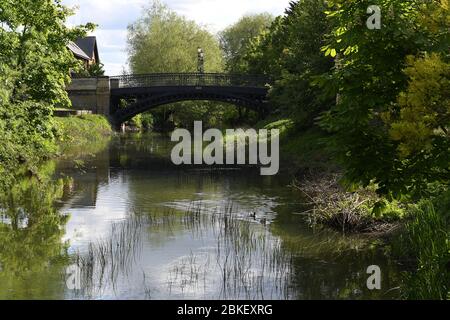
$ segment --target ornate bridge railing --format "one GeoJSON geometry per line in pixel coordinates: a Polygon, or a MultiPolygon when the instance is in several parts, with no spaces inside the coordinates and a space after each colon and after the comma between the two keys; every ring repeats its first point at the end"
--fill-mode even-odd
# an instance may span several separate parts
{"type": "Polygon", "coordinates": [[[237,75],[231,74],[209,73],[202,74],[200,73],[163,73],[159,74],[126,75],[114,77],[110,78],[119,80],[119,88],[139,88],[163,86],[221,86],[228,87],[232,86],[239,87],[253,87],[262,88],[271,83],[271,79],[269,77],[257,75],[237,75]]]}

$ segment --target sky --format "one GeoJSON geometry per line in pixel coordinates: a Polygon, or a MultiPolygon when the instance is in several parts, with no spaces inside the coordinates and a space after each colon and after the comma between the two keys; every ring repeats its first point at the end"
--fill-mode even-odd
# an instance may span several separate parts
{"type": "MultiPolygon", "coordinates": [[[[149,4],[152,0],[63,0],[64,4],[70,7],[77,7],[76,14],[68,20],[69,25],[77,25],[92,22],[99,26],[93,34],[97,36],[101,61],[105,64],[106,75],[118,75],[127,69],[127,57],[126,48],[127,26],[139,18],[143,7],[149,4]]],[[[274,15],[282,15],[291,0],[163,0],[163,2],[176,12],[206,27],[212,32],[216,33],[239,20],[244,14],[268,12],[274,15]]]]}

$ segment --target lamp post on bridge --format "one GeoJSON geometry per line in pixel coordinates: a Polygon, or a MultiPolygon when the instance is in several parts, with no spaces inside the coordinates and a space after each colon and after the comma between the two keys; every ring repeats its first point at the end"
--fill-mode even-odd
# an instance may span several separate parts
{"type": "Polygon", "coordinates": [[[205,72],[204,64],[205,60],[205,55],[203,49],[200,47],[198,47],[198,72],[202,74],[205,72]]]}

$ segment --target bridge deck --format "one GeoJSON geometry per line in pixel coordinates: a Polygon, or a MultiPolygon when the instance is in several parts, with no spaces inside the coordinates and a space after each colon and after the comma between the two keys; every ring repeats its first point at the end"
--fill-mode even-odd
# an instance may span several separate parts
{"type": "Polygon", "coordinates": [[[268,77],[259,75],[239,75],[233,74],[211,73],[162,73],[158,74],[126,75],[110,78],[119,82],[118,88],[144,88],[164,86],[204,86],[227,87],[246,87],[263,88],[270,84],[272,80],[268,77]]]}

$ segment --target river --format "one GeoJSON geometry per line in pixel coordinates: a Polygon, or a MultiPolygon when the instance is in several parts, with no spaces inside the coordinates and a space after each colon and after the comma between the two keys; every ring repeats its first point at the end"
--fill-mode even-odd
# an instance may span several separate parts
{"type": "MultiPolygon", "coordinates": [[[[0,222],[3,232],[0,259],[5,268],[0,270],[0,298],[17,299],[395,299],[399,297],[400,267],[389,256],[388,250],[375,239],[345,236],[327,229],[310,226],[304,212],[307,208],[300,194],[289,187],[291,176],[282,172],[275,177],[262,177],[257,168],[220,168],[176,167],[170,163],[171,142],[168,137],[149,134],[130,134],[114,137],[104,150],[51,162],[50,169],[54,181],[60,178],[68,179],[57,202],[51,202],[52,225],[47,218],[37,230],[41,219],[20,218],[25,227],[12,232],[7,226],[12,222],[5,209],[0,222]],[[382,289],[371,291],[367,288],[367,268],[372,265],[380,266],[382,273],[382,289]],[[67,216],[58,228],[52,227],[57,215],[67,216]],[[45,243],[33,246],[45,237],[45,243]]],[[[39,212],[46,202],[36,190],[22,198],[29,213],[39,212]]]]}

